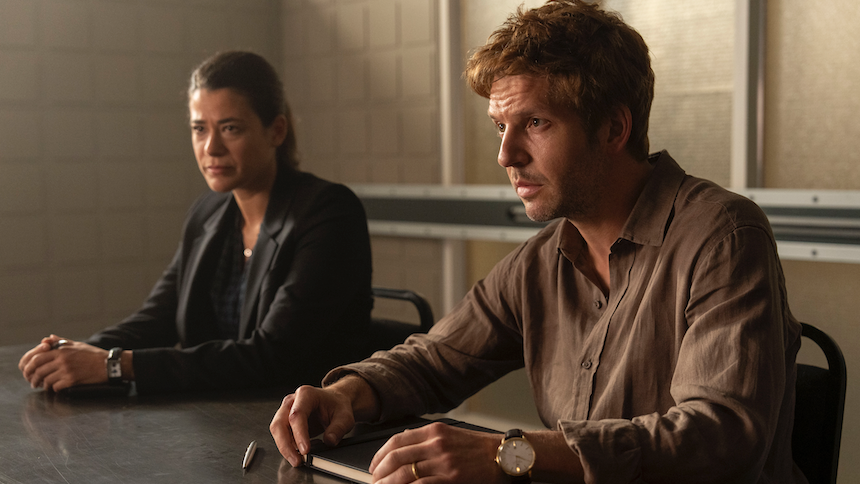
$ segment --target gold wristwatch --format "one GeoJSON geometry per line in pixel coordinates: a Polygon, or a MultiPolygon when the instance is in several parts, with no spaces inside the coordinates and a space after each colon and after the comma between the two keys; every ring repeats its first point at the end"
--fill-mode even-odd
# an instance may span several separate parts
{"type": "Polygon", "coordinates": [[[530,473],[535,461],[535,453],[533,448],[529,441],[524,437],[521,429],[512,429],[507,432],[498,448],[495,460],[503,472],[511,477],[510,482],[514,484],[527,484],[531,483],[530,473]]]}

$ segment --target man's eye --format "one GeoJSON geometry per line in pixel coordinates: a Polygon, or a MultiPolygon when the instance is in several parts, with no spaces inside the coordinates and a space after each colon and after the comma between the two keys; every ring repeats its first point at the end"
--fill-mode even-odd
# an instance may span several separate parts
{"type": "Polygon", "coordinates": [[[198,134],[203,133],[204,129],[202,126],[195,125],[191,127],[192,132],[196,134],[198,134]]]}
{"type": "Polygon", "coordinates": [[[506,125],[502,123],[496,123],[496,126],[499,133],[503,133],[505,131],[506,125]]]}
{"type": "Polygon", "coordinates": [[[544,120],[537,118],[532,118],[530,122],[530,124],[534,127],[538,127],[543,125],[544,124],[544,120]]]}

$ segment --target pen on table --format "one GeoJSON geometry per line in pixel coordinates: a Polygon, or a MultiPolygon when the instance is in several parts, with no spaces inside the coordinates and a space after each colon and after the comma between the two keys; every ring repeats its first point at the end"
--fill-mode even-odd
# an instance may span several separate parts
{"type": "Polygon", "coordinates": [[[244,470],[249,466],[252,460],[256,450],[257,445],[256,441],[252,441],[249,445],[245,453],[242,466],[244,470]]]}

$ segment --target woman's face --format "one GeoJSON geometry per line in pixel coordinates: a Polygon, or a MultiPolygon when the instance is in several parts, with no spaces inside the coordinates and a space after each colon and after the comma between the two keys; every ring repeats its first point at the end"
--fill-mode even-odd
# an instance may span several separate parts
{"type": "Polygon", "coordinates": [[[287,120],[282,114],[268,127],[263,126],[261,119],[252,109],[245,96],[229,88],[215,90],[199,89],[193,92],[189,101],[189,113],[193,148],[199,168],[210,189],[217,192],[233,191],[238,196],[249,195],[270,190],[276,171],[276,149],[285,140],[287,120]]]}

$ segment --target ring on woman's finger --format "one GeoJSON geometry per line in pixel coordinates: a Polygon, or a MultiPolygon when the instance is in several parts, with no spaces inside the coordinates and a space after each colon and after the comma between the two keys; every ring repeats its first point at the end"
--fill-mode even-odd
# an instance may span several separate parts
{"type": "Polygon", "coordinates": [[[70,343],[69,342],[69,341],[65,339],[60,339],[53,344],[51,348],[53,349],[57,349],[70,343]]]}
{"type": "Polygon", "coordinates": [[[413,462],[411,466],[411,469],[416,481],[420,479],[417,468],[417,462],[413,462]]]}

